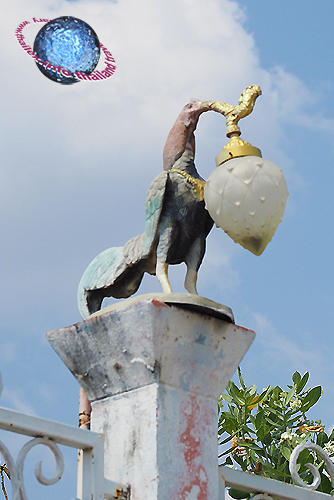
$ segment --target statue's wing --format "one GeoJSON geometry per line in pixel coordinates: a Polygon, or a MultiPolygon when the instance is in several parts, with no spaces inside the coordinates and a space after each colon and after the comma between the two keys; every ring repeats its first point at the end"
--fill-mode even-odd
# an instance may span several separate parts
{"type": "Polygon", "coordinates": [[[166,190],[168,175],[168,171],[163,171],[154,179],[149,188],[146,201],[146,207],[145,209],[146,213],[145,234],[144,255],[148,255],[151,251],[151,247],[156,237],[159,222],[166,190]]]}
{"type": "Polygon", "coordinates": [[[118,275],[122,273],[126,267],[123,255],[123,247],[114,247],[106,250],[98,255],[89,265],[82,276],[78,289],[78,307],[83,319],[87,318],[91,313],[100,309],[103,298],[108,295],[104,290],[114,282],[118,275]]]}
{"type": "Polygon", "coordinates": [[[145,233],[133,238],[122,247],[112,247],[99,254],[89,265],[83,275],[79,285],[78,294],[79,309],[83,318],[100,309],[104,297],[126,298],[137,291],[145,271],[150,272],[145,266],[145,260],[150,254],[154,240],[156,239],[158,226],[162,209],[168,175],[167,171],[162,173],[154,179],[149,189],[146,204],[146,218],[145,233]]]}
{"type": "Polygon", "coordinates": [[[123,247],[112,247],[102,252],[90,263],[82,277],[79,287],[88,290],[100,289],[108,286],[113,283],[118,274],[122,272],[126,266],[123,255],[123,247]]]}

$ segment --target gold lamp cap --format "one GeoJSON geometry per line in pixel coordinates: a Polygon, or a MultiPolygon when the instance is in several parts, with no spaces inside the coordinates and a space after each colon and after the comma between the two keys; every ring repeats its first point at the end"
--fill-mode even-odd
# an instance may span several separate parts
{"type": "Polygon", "coordinates": [[[228,143],[216,157],[215,159],[217,167],[230,159],[239,157],[248,156],[255,156],[262,157],[261,151],[247,142],[242,140],[239,136],[233,136],[228,143]]]}

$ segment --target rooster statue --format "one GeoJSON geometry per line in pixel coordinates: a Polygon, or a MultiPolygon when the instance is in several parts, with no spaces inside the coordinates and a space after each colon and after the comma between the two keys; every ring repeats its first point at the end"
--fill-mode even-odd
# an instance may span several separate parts
{"type": "Polygon", "coordinates": [[[187,269],[184,286],[190,294],[196,294],[197,273],[204,257],[206,238],[213,225],[213,220],[205,208],[204,195],[205,182],[198,173],[194,164],[195,148],[194,132],[201,114],[206,111],[213,110],[224,114],[228,120],[235,125],[238,119],[237,115],[245,116],[245,101],[251,109],[259,92],[253,90],[255,86],[246,88],[253,91],[241,95],[238,107],[214,101],[208,102],[193,100],[185,105],[168,135],[163,154],[163,171],[154,179],[149,188],[146,201],[146,220],[144,233],[131,239],[122,247],[112,247],[99,254],[90,264],[84,273],[80,282],[78,292],[78,302],[80,313],[84,319],[101,308],[104,297],[126,298],[135,293],[139,287],[145,272],[156,276],[162,287],[163,292],[170,293],[171,287],[168,278],[168,265],[185,262],[187,269]]]}
{"type": "Polygon", "coordinates": [[[167,271],[170,264],[186,263],[187,269],[184,288],[190,293],[197,294],[196,286],[197,274],[205,252],[205,240],[213,225],[213,221],[204,206],[203,192],[205,183],[198,173],[194,164],[195,144],[194,134],[200,114],[210,109],[210,103],[192,100],[182,110],[168,136],[163,153],[163,170],[152,182],[148,191],[145,210],[146,214],[145,232],[131,239],[122,247],[112,247],[99,254],[87,268],[80,282],[78,292],[78,302],[81,315],[85,318],[100,309],[104,297],[127,298],[136,292],[142,280],[144,273],[156,274],[164,292],[171,292],[167,271]]]}

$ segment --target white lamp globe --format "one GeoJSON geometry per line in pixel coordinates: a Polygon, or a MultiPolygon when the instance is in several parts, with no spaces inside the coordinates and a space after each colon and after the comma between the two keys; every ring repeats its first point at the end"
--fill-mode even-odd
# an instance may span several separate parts
{"type": "Polygon", "coordinates": [[[231,159],[220,165],[212,172],[204,188],[204,198],[206,207],[217,226],[222,228],[234,241],[256,255],[261,255],[267,245],[271,240],[284,214],[288,192],[286,182],[280,168],[270,161],[257,156],[245,156],[231,159]]]}

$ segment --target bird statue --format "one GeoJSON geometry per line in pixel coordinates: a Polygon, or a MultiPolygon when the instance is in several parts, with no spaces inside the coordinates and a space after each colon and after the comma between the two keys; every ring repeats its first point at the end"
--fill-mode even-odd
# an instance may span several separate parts
{"type": "Polygon", "coordinates": [[[112,247],[99,254],[88,266],[81,279],[78,290],[78,304],[80,313],[84,319],[101,308],[104,297],[126,298],[135,293],[139,287],[145,272],[156,276],[162,287],[163,292],[168,293],[172,292],[168,277],[168,265],[185,263],[187,267],[184,287],[191,294],[196,294],[197,273],[205,253],[206,238],[213,225],[213,220],[205,207],[204,196],[205,181],[198,173],[194,163],[195,149],[195,138],[194,134],[200,115],[204,112],[211,110],[219,112],[235,127],[238,119],[251,112],[260,87],[252,86],[247,89],[257,88],[251,94],[255,98],[249,99],[249,91],[245,97],[245,101],[249,102],[249,112],[245,111],[241,95],[238,107],[214,101],[201,101],[193,99],[185,105],[169,133],[163,152],[163,170],[152,182],[148,191],[145,210],[146,218],[144,233],[131,239],[122,247],[112,247]]]}

